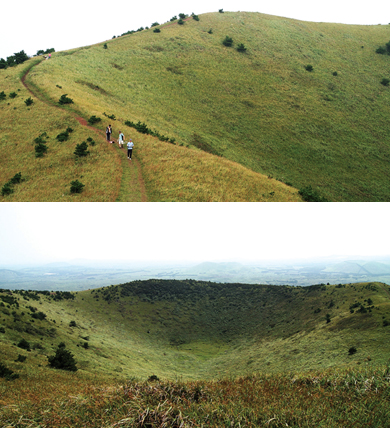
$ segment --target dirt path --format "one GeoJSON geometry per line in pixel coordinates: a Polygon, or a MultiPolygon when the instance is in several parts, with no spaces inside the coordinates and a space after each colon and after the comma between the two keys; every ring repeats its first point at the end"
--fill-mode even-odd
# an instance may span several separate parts
{"type": "MultiPolygon", "coordinates": [[[[127,148],[121,149],[115,144],[111,144],[113,150],[119,150],[124,153],[117,153],[121,161],[122,173],[120,189],[116,199],[116,201],[127,202],[146,202],[147,198],[145,186],[143,178],[141,165],[137,158],[133,158],[131,161],[127,159],[127,148]]],[[[41,101],[53,107],[63,110],[59,105],[49,103],[29,86],[26,80],[29,73],[33,67],[41,63],[42,61],[29,68],[21,78],[22,83],[24,86],[30,93],[41,101]]],[[[87,120],[73,112],[75,119],[79,122],[81,126],[88,128],[106,140],[104,131],[103,131],[88,124],[87,120]]]]}

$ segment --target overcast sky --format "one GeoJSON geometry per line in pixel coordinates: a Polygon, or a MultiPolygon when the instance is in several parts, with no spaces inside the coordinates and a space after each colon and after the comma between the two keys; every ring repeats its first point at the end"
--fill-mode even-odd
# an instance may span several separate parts
{"type": "Polygon", "coordinates": [[[0,208],[0,265],[67,261],[77,258],[96,260],[195,261],[234,261],[276,259],[290,259],[337,255],[389,255],[390,230],[389,226],[390,204],[384,203],[253,203],[154,203],[137,204],[101,203],[1,203],[0,208]]]}
{"type": "Polygon", "coordinates": [[[98,43],[131,30],[149,26],[156,21],[162,23],[168,21],[171,17],[180,13],[197,13],[216,12],[220,9],[227,11],[250,11],[292,18],[307,21],[370,25],[384,24],[388,25],[390,21],[390,2],[382,0],[374,0],[363,2],[354,2],[350,0],[322,0],[318,1],[308,0],[276,0],[265,2],[250,0],[233,1],[229,0],[212,0],[182,1],[174,0],[164,1],[148,0],[137,2],[126,0],[113,0],[106,2],[95,0],[69,0],[60,2],[51,0],[32,0],[9,1],[4,0],[1,4],[0,47],[0,58],[4,58],[22,50],[31,55],[42,49],[54,48],[58,51],[98,43]]]}

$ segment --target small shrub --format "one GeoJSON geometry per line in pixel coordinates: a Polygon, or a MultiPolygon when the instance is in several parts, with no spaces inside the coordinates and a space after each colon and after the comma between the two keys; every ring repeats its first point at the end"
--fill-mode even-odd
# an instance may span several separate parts
{"type": "Polygon", "coordinates": [[[18,354],[18,356],[16,360],[14,361],[17,362],[25,362],[27,358],[27,357],[20,354],[18,354]]]}
{"type": "Polygon", "coordinates": [[[9,97],[12,99],[16,98],[17,94],[16,92],[13,92],[9,94],[9,97]]]}
{"type": "Polygon", "coordinates": [[[386,78],[383,78],[381,82],[382,85],[385,86],[389,86],[390,80],[386,78]]]}
{"type": "Polygon", "coordinates": [[[47,147],[45,143],[41,142],[35,146],[35,156],[36,158],[40,158],[44,156],[44,155],[47,151],[47,147]]]}
{"type": "Polygon", "coordinates": [[[223,10],[224,9],[219,9],[219,13],[224,13],[223,10]]]}
{"type": "Polygon", "coordinates": [[[176,19],[177,21],[177,16],[175,16],[171,18],[170,21],[171,22],[175,21],[176,19]]]}
{"type": "Polygon", "coordinates": [[[70,127],[69,126],[66,130],[67,133],[72,133],[73,131],[74,130],[70,127]]]}
{"type": "Polygon", "coordinates": [[[213,34],[213,33],[212,29],[209,29],[208,34],[213,34]]]}
{"type": "Polygon", "coordinates": [[[390,325],[390,322],[386,320],[383,320],[383,326],[385,327],[390,325]]]}
{"type": "Polygon", "coordinates": [[[382,46],[381,46],[377,48],[375,52],[378,54],[387,54],[387,53],[386,49],[382,46]]]}
{"type": "Polygon", "coordinates": [[[66,350],[66,347],[64,343],[61,343],[58,347],[56,351],[55,355],[48,357],[49,366],[53,368],[58,369],[70,371],[77,371],[76,361],[70,351],[66,350]]]}
{"type": "Polygon", "coordinates": [[[242,52],[246,52],[247,48],[243,45],[245,44],[243,44],[242,43],[238,45],[237,50],[237,51],[242,52]]]}
{"type": "Polygon", "coordinates": [[[314,69],[312,65],[309,64],[305,66],[305,70],[309,72],[312,72],[314,69]]]}
{"type": "Polygon", "coordinates": [[[104,49],[108,49],[107,43],[106,42],[103,46],[104,49]]]}
{"type": "Polygon", "coordinates": [[[6,196],[12,194],[14,191],[10,183],[9,182],[4,184],[1,191],[2,195],[2,196],[6,196]]]}
{"type": "Polygon", "coordinates": [[[200,20],[198,15],[193,15],[192,17],[195,21],[199,21],[200,20]]]}
{"type": "Polygon", "coordinates": [[[352,355],[356,353],[357,351],[356,347],[355,346],[351,346],[353,347],[350,347],[348,351],[349,355],[352,355]]]}
{"type": "Polygon", "coordinates": [[[303,200],[309,202],[326,202],[326,199],[325,199],[319,195],[318,191],[314,190],[311,186],[311,185],[301,189],[300,189],[298,193],[302,196],[303,200]]]}
{"type": "Polygon", "coordinates": [[[159,33],[162,31],[158,28],[156,28],[152,31],[155,33],[159,33]]]}
{"type": "Polygon", "coordinates": [[[91,125],[93,125],[93,124],[101,122],[102,119],[94,115],[92,116],[88,119],[88,123],[91,125]]]}
{"type": "Polygon", "coordinates": [[[69,138],[69,133],[67,131],[63,131],[65,132],[62,132],[56,136],[56,139],[60,142],[67,141],[69,138]]]}
{"type": "Polygon", "coordinates": [[[6,99],[6,95],[4,91],[3,91],[1,92],[0,93],[0,101],[2,101],[6,99]]]}
{"type": "Polygon", "coordinates": [[[335,71],[331,74],[333,74],[333,76],[337,76],[338,75],[337,71],[335,71]]]}
{"type": "Polygon", "coordinates": [[[151,27],[154,27],[160,25],[158,22],[155,22],[151,24],[151,27]]]}
{"type": "Polygon", "coordinates": [[[177,23],[180,25],[184,25],[184,23],[183,19],[179,19],[177,23]]]}
{"type": "Polygon", "coordinates": [[[77,326],[75,321],[73,319],[71,322],[70,320],[69,326],[72,327],[76,327],[77,326]]]}
{"type": "Polygon", "coordinates": [[[24,101],[26,105],[27,106],[28,106],[32,105],[34,101],[33,100],[30,96],[28,99],[24,100],[24,101]]]}
{"type": "Polygon", "coordinates": [[[180,19],[184,19],[188,17],[188,15],[183,13],[180,13],[179,16],[180,19]]]}
{"type": "Polygon", "coordinates": [[[329,323],[330,323],[331,320],[330,315],[328,312],[326,315],[326,322],[329,323]]]}
{"type": "Polygon", "coordinates": [[[14,177],[10,179],[10,183],[13,184],[19,184],[22,180],[21,172],[20,172],[16,174],[15,175],[14,177]]]}
{"type": "Polygon", "coordinates": [[[87,143],[85,141],[80,144],[77,144],[75,149],[74,154],[79,157],[84,157],[88,155],[89,154],[88,147],[87,143]]]}
{"type": "Polygon", "coordinates": [[[67,98],[67,94],[63,94],[60,98],[58,102],[61,105],[67,104],[71,104],[74,103],[72,99],[68,97],[67,98]]]}
{"type": "Polygon", "coordinates": [[[92,146],[95,146],[96,142],[90,137],[87,138],[88,143],[92,146]]]}
{"type": "Polygon", "coordinates": [[[88,342],[84,342],[83,345],[84,349],[89,349],[89,343],[88,342]]]}
{"type": "Polygon", "coordinates": [[[226,36],[222,43],[223,43],[224,46],[231,47],[233,44],[233,39],[231,37],[227,36],[226,36]]]}
{"type": "Polygon", "coordinates": [[[70,192],[73,193],[81,193],[85,185],[78,181],[79,180],[75,180],[71,182],[70,192]]]}
{"type": "Polygon", "coordinates": [[[155,375],[151,375],[148,379],[148,381],[159,381],[160,379],[155,375]]]}
{"type": "Polygon", "coordinates": [[[19,375],[15,373],[10,369],[0,362],[0,378],[3,378],[7,380],[11,380],[19,378],[19,375]]]}
{"type": "Polygon", "coordinates": [[[29,342],[23,338],[24,339],[21,339],[17,345],[17,347],[21,348],[22,349],[26,349],[24,350],[30,351],[31,349],[29,342]]]}

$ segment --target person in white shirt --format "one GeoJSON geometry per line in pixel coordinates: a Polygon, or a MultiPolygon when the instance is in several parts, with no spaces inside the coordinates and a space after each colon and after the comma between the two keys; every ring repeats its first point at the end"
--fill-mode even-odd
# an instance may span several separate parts
{"type": "Polygon", "coordinates": [[[119,138],[118,143],[119,141],[119,147],[122,148],[123,148],[123,146],[124,138],[125,138],[123,133],[121,132],[123,131],[119,131],[119,138]]]}
{"type": "Polygon", "coordinates": [[[127,144],[128,159],[131,160],[132,156],[132,150],[134,146],[134,144],[131,139],[130,140],[127,144]]]}

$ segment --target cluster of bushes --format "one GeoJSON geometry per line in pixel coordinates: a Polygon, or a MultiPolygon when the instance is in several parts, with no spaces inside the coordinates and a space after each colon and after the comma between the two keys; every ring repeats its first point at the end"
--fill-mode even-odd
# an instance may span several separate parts
{"type": "Polygon", "coordinates": [[[69,138],[70,133],[74,132],[73,131],[73,129],[69,127],[67,129],[56,136],[56,138],[59,142],[63,142],[68,140],[69,138]]]}
{"type": "Polygon", "coordinates": [[[2,196],[4,196],[12,194],[14,191],[14,185],[18,184],[22,182],[22,179],[21,172],[19,172],[5,184],[4,185],[1,190],[2,196]]]}
{"type": "MultiPolygon", "coordinates": [[[[233,40],[231,37],[227,36],[226,36],[224,40],[222,42],[223,45],[227,47],[232,47],[233,45],[233,40]]],[[[247,48],[245,47],[243,43],[239,43],[236,49],[236,50],[240,52],[246,52],[247,48]]]]}
{"type": "Polygon", "coordinates": [[[6,69],[6,68],[15,66],[24,62],[29,59],[28,55],[23,50],[18,53],[16,53],[12,56],[7,57],[5,61],[2,57],[0,60],[0,69],[6,69]]]}
{"type": "MultiPolygon", "coordinates": [[[[5,100],[7,96],[3,90],[1,93],[0,91],[0,101],[1,101],[5,100]]],[[[9,95],[10,98],[13,99],[17,97],[17,93],[15,92],[11,92],[9,95]]]]}
{"type": "Polygon", "coordinates": [[[390,40],[385,46],[381,46],[376,49],[376,53],[386,55],[390,55],[390,40]]]}
{"type": "Polygon", "coordinates": [[[131,127],[137,130],[138,132],[156,137],[161,141],[169,142],[173,144],[175,143],[175,139],[173,138],[168,137],[161,134],[157,131],[156,130],[152,131],[146,124],[139,121],[135,123],[131,121],[125,121],[125,125],[129,127],[131,127]]]}
{"type": "Polygon", "coordinates": [[[46,132],[42,134],[34,140],[35,146],[35,157],[38,158],[43,157],[44,155],[47,151],[46,140],[48,137],[46,132]]]}

